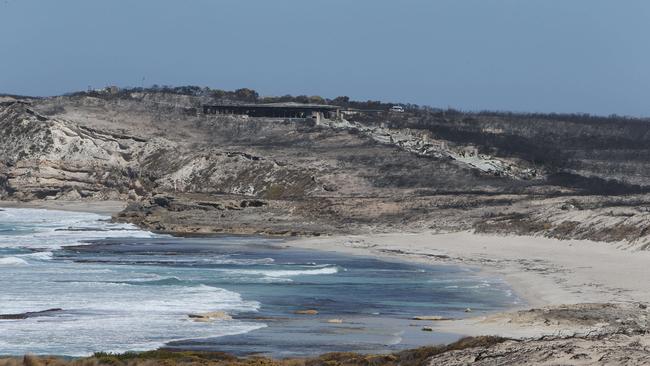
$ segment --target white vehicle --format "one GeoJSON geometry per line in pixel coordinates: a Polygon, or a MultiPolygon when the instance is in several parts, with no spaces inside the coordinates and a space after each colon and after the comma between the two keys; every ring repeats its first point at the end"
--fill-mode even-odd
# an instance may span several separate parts
{"type": "Polygon", "coordinates": [[[393,105],[390,109],[391,112],[395,112],[400,113],[404,112],[404,108],[402,106],[396,105],[394,107],[393,105]]]}

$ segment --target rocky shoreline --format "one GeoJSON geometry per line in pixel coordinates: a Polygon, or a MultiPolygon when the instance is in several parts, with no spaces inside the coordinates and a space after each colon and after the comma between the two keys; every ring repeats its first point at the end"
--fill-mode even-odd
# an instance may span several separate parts
{"type": "Polygon", "coordinates": [[[492,336],[467,337],[448,345],[433,346],[382,355],[368,355],[349,353],[331,353],[312,358],[275,360],[257,356],[240,358],[222,353],[160,350],[140,353],[112,354],[98,353],[91,357],[69,360],[48,357],[0,358],[0,365],[16,365],[21,363],[25,365],[139,365],[150,364],[191,365],[195,364],[221,366],[229,365],[310,366],[343,366],[370,365],[403,366],[444,365],[536,365],[540,364],[557,365],[640,365],[650,363],[650,338],[648,334],[648,310],[643,307],[630,307],[607,304],[587,304],[578,306],[564,306],[555,308],[533,309],[512,314],[510,320],[520,325],[539,323],[578,327],[589,330],[587,334],[579,333],[568,335],[548,335],[532,338],[520,339],[492,336]]]}
{"type": "MultiPolygon", "coordinates": [[[[527,293],[519,293],[533,305],[530,309],[459,320],[440,319],[430,314],[423,315],[417,322],[418,326],[436,331],[466,334],[479,339],[492,336],[500,341],[458,349],[452,346],[443,352],[427,355],[420,364],[536,364],[544,362],[551,364],[641,364],[650,358],[649,315],[647,305],[650,301],[645,284],[639,277],[643,277],[644,267],[636,271],[635,263],[630,261],[631,251],[618,249],[604,243],[608,248],[602,255],[612,262],[627,268],[627,273],[615,266],[606,269],[596,260],[585,253],[585,246],[598,244],[573,241],[555,241],[551,239],[518,237],[495,237],[473,234],[445,238],[445,234],[418,234],[399,233],[395,234],[310,237],[300,236],[286,243],[291,246],[347,253],[413,260],[426,263],[455,263],[476,266],[495,274],[502,275],[518,289],[531,288],[527,293]],[[556,252],[558,257],[567,256],[560,248],[573,248],[582,254],[580,262],[602,268],[603,276],[610,277],[617,272],[628,279],[623,282],[613,283],[599,282],[603,278],[591,277],[589,272],[581,273],[576,263],[554,263],[552,255],[546,258],[547,263],[534,260],[540,246],[556,252]],[[506,258],[504,252],[520,258],[516,262],[506,258]],[[639,288],[623,287],[637,282],[639,288]],[[498,248],[496,242],[512,245],[498,248]],[[580,293],[570,294],[572,288],[580,289],[580,293]],[[593,281],[589,286],[579,285],[585,281],[593,281]],[[524,252],[530,253],[531,258],[525,258],[524,252]],[[474,252],[482,248],[485,254],[474,252]],[[627,256],[617,258],[614,253],[627,256]],[[455,247],[463,252],[453,252],[455,247]],[[592,300],[609,302],[599,303],[592,300]]],[[[342,358],[337,357],[335,365],[361,365],[369,358],[393,362],[388,356],[348,355],[342,358]]],[[[330,357],[326,355],[317,359],[290,361],[298,364],[315,365],[330,357]]],[[[266,360],[269,364],[290,362],[286,360],[266,360]]],[[[238,209],[248,205],[232,199],[231,204],[239,203],[238,209]]],[[[244,365],[252,359],[236,359],[244,365]]],[[[639,264],[643,265],[644,259],[639,257],[639,264]]],[[[198,353],[193,357],[205,357],[198,353]]],[[[193,234],[213,235],[199,232],[193,234]]]]}
{"type": "Polygon", "coordinates": [[[537,364],[640,364],[648,361],[648,345],[645,303],[650,303],[646,261],[650,246],[650,178],[647,167],[647,141],[636,132],[643,121],[573,121],[551,116],[523,121],[536,128],[522,128],[517,116],[507,115],[450,115],[419,111],[355,121],[323,121],[211,116],[189,113],[206,100],[191,96],[160,93],[133,93],[116,97],[82,94],[48,98],[0,98],[0,198],[13,204],[65,209],[112,213],[115,221],[132,223],[148,230],[179,235],[252,234],[297,238],[289,245],[428,262],[473,265],[502,276],[539,309],[484,328],[484,319],[450,326],[437,321],[432,328],[447,326],[465,334],[510,336],[497,342],[451,350],[426,357],[428,364],[537,364]],[[525,314],[538,316],[540,311],[546,316],[519,328],[538,331],[523,337],[510,333],[525,314]],[[558,335],[564,329],[588,329],[587,318],[608,325],[595,334],[580,332],[558,335]]]}

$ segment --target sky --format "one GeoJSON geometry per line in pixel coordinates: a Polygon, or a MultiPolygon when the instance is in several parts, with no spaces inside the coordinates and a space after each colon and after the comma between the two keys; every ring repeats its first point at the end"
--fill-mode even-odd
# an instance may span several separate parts
{"type": "Polygon", "coordinates": [[[263,95],[319,95],[330,98],[343,95],[359,100],[379,100],[472,110],[495,110],[586,113],[608,115],[650,116],[650,0],[308,0],[95,0],[0,0],[0,93],[46,96],[106,86],[195,85],[231,90],[248,86],[263,95]]]}

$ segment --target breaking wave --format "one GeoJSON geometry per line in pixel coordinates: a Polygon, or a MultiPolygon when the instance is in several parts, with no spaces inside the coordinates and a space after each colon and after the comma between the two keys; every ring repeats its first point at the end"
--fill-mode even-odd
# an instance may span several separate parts
{"type": "Polygon", "coordinates": [[[4,257],[0,258],[0,266],[24,266],[29,264],[23,259],[13,256],[11,257],[4,257]]]}
{"type": "MultiPolygon", "coordinates": [[[[244,333],[266,326],[262,323],[234,320],[222,321],[218,325],[190,321],[188,314],[223,310],[231,315],[241,312],[257,312],[260,306],[258,302],[244,300],[237,292],[182,280],[178,277],[158,275],[141,266],[132,266],[119,263],[86,263],[82,265],[69,260],[55,260],[54,252],[67,245],[79,245],[89,241],[111,238],[149,238],[158,236],[150,232],[139,230],[134,225],[110,223],[108,217],[89,213],[65,212],[35,209],[22,209],[8,208],[0,212],[0,265],[2,277],[12,279],[3,282],[0,294],[0,307],[3,313],[23,313],[55,308],[64,310],[36,319],[0,320],[0,350],[6,354],[23,354],[28,352],[81,356],[101,349],[113,352],[155,349],[171,341],[191,338],[212,337],[244,333]]],[[[228,257],[206,259],[215,263],[237,261],[228,257]]],[[[250,260],[250,264],[269,264],[273,259],[263,258],[259,260],[250,260]]]]}
{"type": "Polygon", "coordinates": [[[130,237],[148,238],[157,236],[150,232],[137,229],[134,225],[128,224],[113,223],[109,221],[110,217],[91,213],[69,212],[39,209],[17,208],[7,208],[0,212],[0,220],[3,232],[0,236],[0,247],[8,248],[57,249],[65,245],[77,245],[92,240],[109,238],[130,237]]]}
{"type": "Polygon", "coordinates": [[[339,268],[335,266],[328,266],[326,267],[311,269],[289,270],[266,270],[250,269],[228,270],[217,270],[220,271],[240,274],[251,275],[257,275],[275,278],[290,277],[296,276],[313,275],[335,274],[339,272],[339,268]]]}

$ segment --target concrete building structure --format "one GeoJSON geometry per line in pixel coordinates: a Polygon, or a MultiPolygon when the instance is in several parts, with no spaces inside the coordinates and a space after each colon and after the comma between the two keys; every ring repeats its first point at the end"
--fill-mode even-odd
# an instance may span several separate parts
{"type": "Polygon", "coordinates": [[[313,118],[319,120],[323,118],[328,119],[339,119],[341,116],[341,107],[330,105],[292,103],[247,104],[227,104],[203,105],[203,113],[207,115],[211,114],[230,115],[246,115],[252,117],[285,118],[313,118]]]}

